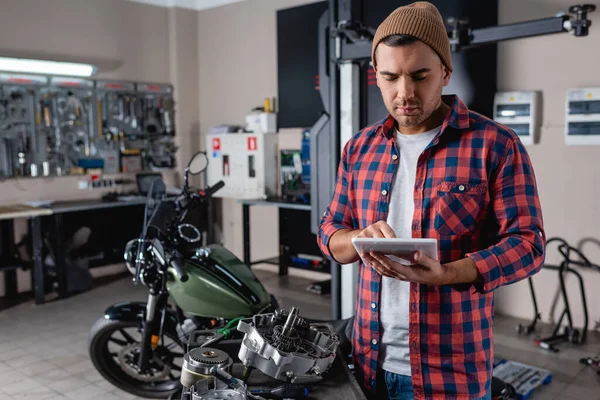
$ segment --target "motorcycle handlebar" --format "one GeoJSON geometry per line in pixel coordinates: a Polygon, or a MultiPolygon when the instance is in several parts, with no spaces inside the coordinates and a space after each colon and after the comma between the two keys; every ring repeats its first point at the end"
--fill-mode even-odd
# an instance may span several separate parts
{"type": "Polygon", "coordinates": [[[225,184],[223,180],[221,180],[211,187],[208,188],[203,191],[205,197],[210,197],[224,186],[225,184]]]}
{"type": "Polygon", "coordinates": [[[184,269],[182,264],[178,258],[177,257],[173,257],[170,262],[170,264],[176,272],[180,281],[182,282],[186,282],[189,278],[188,274],[187,273],[184,269]]]}

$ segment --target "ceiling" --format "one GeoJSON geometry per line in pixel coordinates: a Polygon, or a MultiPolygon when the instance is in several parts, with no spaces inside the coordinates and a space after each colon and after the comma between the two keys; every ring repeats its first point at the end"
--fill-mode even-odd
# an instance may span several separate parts
{"type": "Polygon", "coordinates": [[[170,8],[175,7],[197,10],[198,11],[221,6],[246,0],[126,0],[128,1],[170,8]]]}

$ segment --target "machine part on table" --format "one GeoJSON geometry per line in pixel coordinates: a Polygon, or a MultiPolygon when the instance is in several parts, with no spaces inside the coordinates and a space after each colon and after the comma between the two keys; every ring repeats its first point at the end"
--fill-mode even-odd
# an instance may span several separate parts
{"type": "Polygon", "coordinates": [[[193,349],[185,355],[182,367],[182,373],[180,378],[181,382],[184,387],[191,387],[195,385],[200,381],[212,380],[213,387],[219,389],[225,387],[210,376],[212,368],[215,367],[222,369],[229,370],[233,362],[227,353],[218,349],[207,347],[193,349]]]}
{"type": "Polygon", "coordinates": [[[284,309],[277,310],[273,313],[256,315],[250,319],[241,320],[238,325],[238,331],[245,333],[238,356],[246,369],[245,377],[253,367],[274,379],[294,383],[316,382],[322,380],[322,374],[329,369],[335,358],[339,340],[337,336],[324,333],[309,325],[303,318],[299,317],[297,308],[293,306],[289,313],[284,309]]]}
{"type": "Polygon", "coordinates": [[[41,142],[38,129],[41,125],[41,115],[38,109],[39,88],[47,83],[47,78],[38,76],[7,74],[0,74],[0,177],[9,177],[37,175],[43,166],[45,146],[41,142]]]}
{"type": "Polygon", "coordinates": [[[248,393],[246,385],[229,374],[233,361],[225,351],[214,348],[206,347],[202,347],[193,349],[184,356],[180,381],[184,388],[182,395],[182,399],[202,400],[215,399],[225,399],[244,400],[250,398],[257,399],[261,398],[248,393]]]}

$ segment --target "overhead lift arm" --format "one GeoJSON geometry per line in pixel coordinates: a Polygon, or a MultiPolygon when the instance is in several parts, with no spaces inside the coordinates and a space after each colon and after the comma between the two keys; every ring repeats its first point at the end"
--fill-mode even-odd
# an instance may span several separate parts
{"type": "MultiPolygon", "coordinates": [[[[475,29],[470,29],[468,20],[452,17],[446,21],[450,28],[448,32],[452,51],[457,52],[466,48],[510,40],[559,33],[572,33],[575,37],[587,36],[592,23],[587,17],[587,13],[595,11],[596,6],[591,4],[584,4],[571,6],[568,11],[570,15],[562,13],[554,17],[475,29]]],[[[336,58],[340,61],[355,61],[371,59],[371,46],[374,35],[374,29],[363,25],[361,12],[362,0],[337,0],[338,17],[337,26],[332,32],[337,41],[336,50],[336,58]]]]}

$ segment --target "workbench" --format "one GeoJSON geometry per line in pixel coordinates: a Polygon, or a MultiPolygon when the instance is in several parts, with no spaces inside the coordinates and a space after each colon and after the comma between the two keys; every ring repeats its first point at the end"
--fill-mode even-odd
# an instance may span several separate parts
{"type": "MultiPolygon", "coordinates": [[[[63,247],[64,231],[63,232],[65,214],[137,206],[142,208],[138,211],[142,212],[147,198],[140,196],[132,196],[121,200],[108,201],[100,199],[52,202],[48,205],[35,207],[23,204],[0,206],[0,272],[4,272],[5,284],[5,297],[8,299],[17,295],[17,284],[16,269],[23,267],[22,262],[15,258],[14,220],[20,218],[27,218],[29,222],[29,230],[31,239],[32,257],[32,286],[35,304],[43,304],[45,300],[45,272],[43,262],[43,244],[42,233],[44,228],[49,228],[48,223],[52,220],[53,226],[51,238],[56,252],[55,257],[59,298],[66,297],[68,293],[67,288],[68,286],[63,247]]],[[[142,227],[142,221],[138,226],[132,227],[138,234],[142,227]]],[[[108,223],[106,229],[111,229],[108,223]]]]}
{"type": "Polygon", "coordinates": [[[28,219],[33,252],[32,257],[32,288],[34,292],[36,305],[44,301],[44,274],[41,250],[42,249],[41,226],[41,217],[52,214],[52,211],[48,209],[21,204],[13,205],[0,206],[0,271],[4,273],[5,297],[10,298],[17,295],[17,280],[16,269],[23,267],[20,260],[16,259],[14,228],[14,220],[23,218],[28,219]]]}
{"type": "MultiPolygon", "coordinates": [[[[108,201],[100,199],[53,202],[49,207],[52,215],[53,235],[53,243],[56,250],[55,258],[59,299],[69,296],[68,286],[68,275],[66,269],[65,254],[63,246],[64,240],[67,236],[65,230],[65,219],[68,214],[74,214],[84,216],[91,211],[107,210],[124,207],[128,208],[127,213],[135,212],[140,215],[139,222],[136,217],[132,219],[138,222],[134,227],[127,226],[127,228],[132,228],[132,239],[137,236],[142,229],[143,223],[143,211],[146,201],[145,196],[132,196],[122,200],[117,199],[108,201]],[[139,210],[130,210],[130,208],[137,206],[139,210]]],[[[107,231],[116,227],[109,223],[110,218],[104,227],[107,231]]],[[[109,238],[111,233],[107,232],[99,236],[105,238],[109,238]]],[[[121,254],[118,254],[119,260],[122,261],[121,254]]],[[[110,221],[114,223],[118,221],[110,221]]]]}
{"type": "MultiPolygon", "coordinates": [[[[323,258],[317,244],[315,235],[310,230],[310,219],[311,205],[307,204],[288,202],[279,199],[257,200],[242,199],[237,201],[242,204],[243,212],[243,223],[244,263],[249,266],[262,263],[279,265],[279,276],[286,276],[288,272],[288,266],[293,265],[292,258],[299,253],[323,258]],[[274,257],[252,261],[251,254],[250,225],[251,225],[250,206],[263,206],[274,207],[278,209],[280,253],[274,257]]],[[[323,262],[306,265],[305,269],[321,272],[329,273],[329,263],[325,258],[323,262]]]]}

